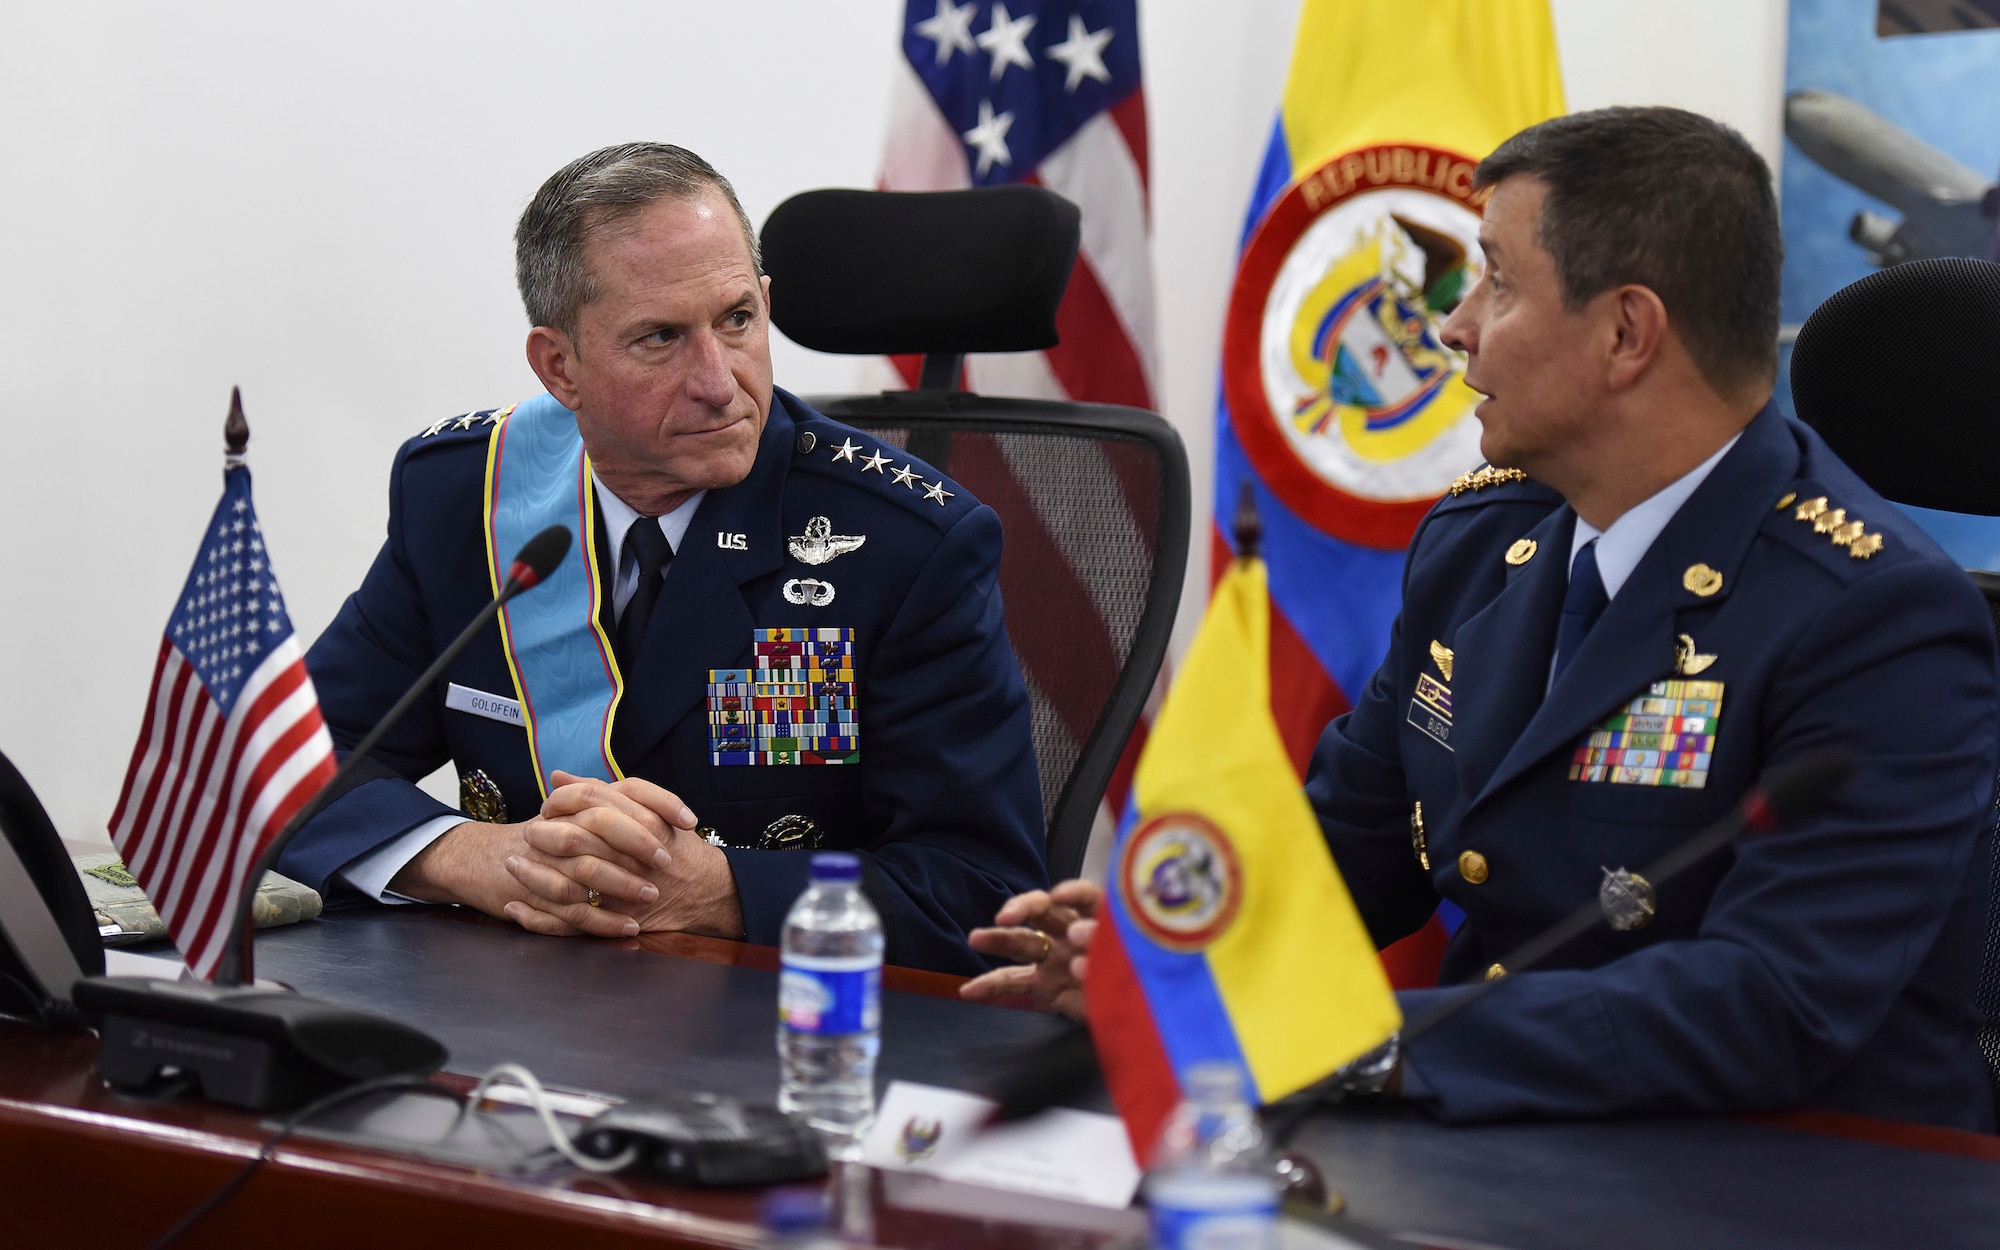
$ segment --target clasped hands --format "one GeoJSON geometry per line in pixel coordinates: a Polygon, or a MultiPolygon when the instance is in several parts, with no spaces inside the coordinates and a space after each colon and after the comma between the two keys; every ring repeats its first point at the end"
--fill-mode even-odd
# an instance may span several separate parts
{"type": "Polygon", "coordinates": [[[390,889],[415,899],[463,904],[512,921],[531,931],[556,936],[631,937],[643,932],[678,931],[733,938],[744,937],[744,924],[732,872],[723,852],[696,834],[696,815],[675,794],[639,778],[608,782],[555,771],[551,777],[553,788],[535,819],[503,825],[469,821],[453,827],[407,864],[390,883],[390,889]]]}

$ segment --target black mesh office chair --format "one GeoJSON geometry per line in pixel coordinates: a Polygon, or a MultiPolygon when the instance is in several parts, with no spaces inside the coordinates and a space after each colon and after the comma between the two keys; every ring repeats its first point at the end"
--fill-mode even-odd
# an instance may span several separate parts
{"type": "MultiPolygon", "coordinates": [[[[1824,302],[1800,329],[1789,372],[1797,411],[1855,471],[1885,496],[1904,505],[2000,517],[2000,409],[1990,391],[2000,372],[2000,265],[1969,259],[1936,259],[1895,266],[1855,282],[1824,302]]],[[[1996,830],[1989,869],[1994,875],[1976,1002],[1985,1022],[1979,1041],[2000,1100],[2000,806],[1996,806],[1996,830]]],[[[1970,570],[2000,630],[2000,572],[1970,570]]]]}
{"type": "Polygon", "coordinates": [[[1078,217],[1074,206],[1039,187],[1013,186],[941,194],[823,190],[796,196],[775,209],[761,233],[776,322],[788,337],[814,350],[857,355],[923,354],[925,361],[918,391],[807,398],[826,415],[872,432],[949,473],[999,514],[1006,535],[1000,580],[1010,640],[1028,684],[1052,879],[1076,875],[1081,867],[1096,811],[1164,657],[1185,573],[1190,509],[1189,473],[1181,438],[1159,415],[1119,406],[986,397],[954,389],[965,353],[1040,349],[1056,343],[1055,313],[1078,249],[1078,217]]]}

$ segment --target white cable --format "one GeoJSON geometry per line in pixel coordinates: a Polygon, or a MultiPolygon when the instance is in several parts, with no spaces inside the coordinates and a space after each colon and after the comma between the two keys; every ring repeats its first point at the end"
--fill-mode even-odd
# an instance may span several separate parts
{"type": "Polygon", "coordinates": [[[582,1153],[558,1121],[548,1102],[547,1093],[533,1073],[518,1064],[504,1063],[492,1068],[482,1077],[469,1096],[467,1106],[476,1110],[487,1088],[497,1081],[506,1080],[524,1089],[556,1148],[575,1166],[587,1172],[601,1174],[616,1172],[633,1162],[638,1156],[637,1146],[630,1146],[611,1159],[598,1159],[582,1153]]]}

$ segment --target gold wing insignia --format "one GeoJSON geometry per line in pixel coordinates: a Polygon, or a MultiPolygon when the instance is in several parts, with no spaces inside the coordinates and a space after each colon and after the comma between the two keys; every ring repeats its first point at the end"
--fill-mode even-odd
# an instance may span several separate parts
{"type": "Polygon", "coordinates": [[[1437,641],[1433,640],[1430,644],[1430,654],[1448,684],[1452,679],[1454,659],[1454,652],[1437,641]]]}

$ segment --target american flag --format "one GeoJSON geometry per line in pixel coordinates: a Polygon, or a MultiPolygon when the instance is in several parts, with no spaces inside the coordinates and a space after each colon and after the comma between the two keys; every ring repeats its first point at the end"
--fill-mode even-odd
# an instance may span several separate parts
{"type": "MultiPolygon", "coordinates": [[[[1122,404],[1153,411],[1157,375],[1148,193],[1147,129],[1135,0],[908,0],[881,184],[887,190],[935,191],[1018,182],[1045,185],[1081,209],[1081,250],[1058,313],[1059,345],[1042,352],[974,355],[966,362],[966,387],[985,394],[1122,404]]],[[[1136,751],[1136,739],[1106,796],[1112,815],[1122,808],[1136,751]]],[[[909,387],[918,381],[919,359],[905,356],[893,362],[909,387]]],[[[1086,732],[1094,711],[1072,715],[1086,732]]]]}
{"type": "Polygon", "coordinates": [[[225,470],[225,489],[161,643],[148,706],[110,828],[111,837],[190,966],[200,978],[211,979],[235,934],[233,908],[258,855],[335,771],[334,749],[268,557],[252,500],[250,472],[239,464],[225,470]]]}

